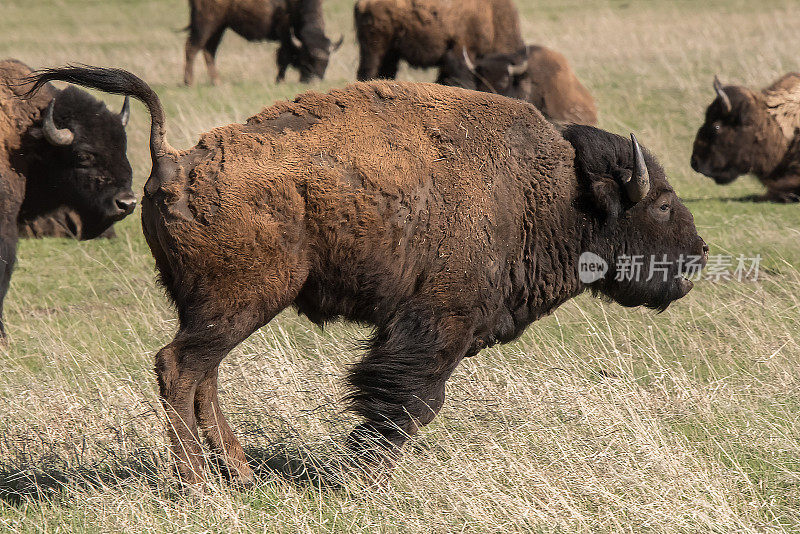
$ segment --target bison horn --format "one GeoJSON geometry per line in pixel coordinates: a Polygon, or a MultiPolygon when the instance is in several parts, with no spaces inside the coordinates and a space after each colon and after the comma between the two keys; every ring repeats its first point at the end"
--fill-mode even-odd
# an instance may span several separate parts
{"type": "Polygon", "coordinates": [[[344,37],[343,35],[340,35],[339,39],[331,46],[331,52],[334,52],[340,48],[343,43],[344,37]]]}
{"type": "Polygon", "coordinates": [[[521,63],[517,64],[509,64],[507,68],[509,76],[514,77],[519,76],[523,74],[527,71],[528,66],[526,60],[521,63]]]}
{"type": "Polygon", "coordinates": [[[50,102],[45,113],[42,130],[45,138],[53,145],[62,146],[66,146],[72,144],[74,137],[73,133],[69,128],[59,129],[55,126],[53,116],[55,99],[50,101],[50,102]]]}
{"type": "Polygon", "coordinates": [[[472,61],[471,60],[467,51],[466,47],[462,47],[462,52],[464,61],[468,69],[472,72],[476,72],[476,68],[472,61]]]}
{"type": "Polygon", "coordinates": [[[125,127],[129,121],[130,113],[130,100],[128,95],[126,95],[124,101],[121,111],[119,115],[122,126],[125,127]]]}
{"type": "Polygon", "coordinates": [[[300,40],[295,36],[294,32],[290,30],[290,36],[292,45],[296,48],[302,48],[303,44],[301,40],[300,40]]]}
{"type": "Polygon", "coordinates": [[[643,199],[649,191],[650,187],[650,181],[649,174],[642,152],[635,135],[631,132],[631,139],[634,158],[634,166],[631,178],[624,184],[627,195],[632,202],[637,203],[643,199]]]}
{"type": "Polygon", "coordinates": [[[722,101],[726,109],[726,112],[730,112],[732,110],[732,106],[730,100],[728,96],[725,92],[721,83],[715,74],[713,85],[715,91],[719,97],[722,101]]]}

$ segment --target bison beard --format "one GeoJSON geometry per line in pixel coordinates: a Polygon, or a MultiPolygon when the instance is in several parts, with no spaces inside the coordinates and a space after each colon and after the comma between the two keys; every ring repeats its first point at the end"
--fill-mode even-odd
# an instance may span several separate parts
{"type": "MultiPolygon", "coordinates": [[[[656,162],[631,142],[595,129],[568,130],[565,134],[585,157],[576,163],[573,147],[529,104],[493,95],[435,85],[381,82],[355,84],[328,94],[305,93],[292,102],[278,103],[241,124],[225,126],[204,134],[194,148],[178,153],[165,141],[163,108],[147,84],[121,69],[68,69],[45,71],[44,79],[66,79],[106,91],[130,94],[146,103],[151,113],[151,152],[154,164],[143,199],[143,228],[163,284],[177,307],[181,326],[173,341],[156,354],[156,371],[176,464],[185,483],[203,483],[205,475],[199,430],[240,482],[249,483],[253,475],[243,450],[220,410],[217,388],[218,367],[225,354],[291,304],[319,325],[340,317],[375,326],[366,354],[348,373],[350,407],[365,419],[348,440],[356,456],[367,466],[393,465],[402,444],[435,416],[444,402],[445,382],[461,360],[490,345],[514,339],[531,323],[587,288],[577,276],[580,252],[590,249],[610,262],[617,253],[704,253],[687,209],[678,201],[656,162]],[[655,203],[668,201],[675,215],[661,225],[647,219],[655,203]]],[[[638,303],[663,308],[664,298],[682,295],[679,281],[671,280],[637,294],[638,303]]],[[[598,291],[625,293],[610,281],[598,291]]]]}

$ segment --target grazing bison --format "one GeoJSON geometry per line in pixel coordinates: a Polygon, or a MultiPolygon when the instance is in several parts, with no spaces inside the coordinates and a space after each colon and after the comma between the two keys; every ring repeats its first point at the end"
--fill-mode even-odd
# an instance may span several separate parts
{"type": "Polygon", "coordinates": [[[723,86],[715,76],[713,85],[717,96],[707,109],[705,122],[697,132],[690,163],[694,170],[712,178],[718,184],[729,184],[742,174],[754,174],[768,190],[761,199],[778,202],[797,202],[800,198],[800,74],[790,72],[759,92],[740,86],[723,86]]]}
{"type": "Polygon", "coordinates": [[[13,60],[0,61],[0,338],[5,336],[2,320],[2,306],[15,262],[20,221],[31,221],[64,207],[73,211],[82,239],[90,239],[101,234],[113,223],[131,213],[136,202],[131,186],[131,168],[126,157],[126,137],[124,127],[128,114],[127,101],[121,114],[111,113],[104,104],[84,91],[72,86],[59,90],[46,83],[35,96],[28,99],[25,93],[31,85],[25,81],[32,71],[23,63],[13,60]]]}
{"type": "Polygon", "coordinates": [[[588,288],[625,305],[663,309],[692,289],[681,258],[708,254],[687,208],[679,201],[658,162],[633,141],[586,126],[569,126],[562,137],[531,104],[491,94],[429,84],[383,82],[359,83],[325,94],[310,92],[263,110],[245,123],[220,127],[202,135],[196,147],[178,152],[165,140],[165,117],[157,96],[143,81],[124,70],[89,68],[58,68],[40,73],[37,83],[60,79],[141,99],[150,109],[153,170],[144,188],[143,229],[164,285],[178,309],[180,328],[173,341],[156,354],[156,370],[173,449],[183,481],[194,483],[204,478],[198,428],[242,482],[253,477],[242,449],[220,410],[217,388],[218,365],[229,351],[290,305],[319,325],[341,317],[375,326],[366,356],[349,370],[351,408],[366,419],[352,434],[348,444],[367,465],[392,464],[401,445],[434,417],[444,402],[445,382],[461,360],[492,344],[512,341],[530,324],[588,288]],[[613,267],[621,255],[655,256],[664,261],[664,276],[616,277],[614,266],[607,277],[584,283],[579,276],[579,257],[589,250],[613,267]]]}
{"type": "Polygon", "coordinates": [[[215,85],[219,80],[215,64],[215,54],[224,32],[228,27],[249,41],[270,40],[281,42],[277,54],[278,73],[277,82],[283,81],[289,64],[300,70],[300,80],[305,83],[314,77],[323,78],[331,53],[341,45],[342,39],[333,45],[325,35],[321,0],[189,0],[190,12],[189,35],[186,42],[184,80],[186,86],[193,83],[193,63],[198,51],[203,51],[210,78],[215,85]]]}
{"type": "Polygon", "coordinates": [[[445,84],[499,94],[531,102],[551,121],[591,125],[597,125],[597,109],[593,98],[576,76],[564,55],[551,49],[539,46],[528,46],[512,54],[492,54],[479,58],[474,64],[465,48],[460,51],[451,50],[443,63],[441,81],[445,84]]]}
{"type": "MultiPolygon", "coordinates": [[[[48,237],[84,239],[81,220],[78,211],[62,206],[53,211],[30,220],[19,222],[19,237],[24,238],[41,238],[48,237]]],[[[112,225],[96,237],[100,238],[113,238],[117,236],[112,225]]]]}
{"type": "Polygon", "coordinates": [[[423,68],[440,66],[448,49],[465,47],[474,57],[494,53],[514,53],[524,46],[520,31],[519,16],[512,0],[465,0],[458,2],[446,0],[357,0],[355,7],[355,23],[360,49],[360,61],[357,76],[360,81],[376,78],[395,78],[400,60],[406,60],[411,66],[423,68]]]}

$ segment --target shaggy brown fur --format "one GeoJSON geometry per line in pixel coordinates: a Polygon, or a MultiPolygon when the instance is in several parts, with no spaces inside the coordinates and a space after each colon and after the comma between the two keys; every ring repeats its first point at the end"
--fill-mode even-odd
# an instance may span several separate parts
{"type": "Polygon", "coordinates": [[[518,11],[511,0],[466,0],[455,2],[444,0],[358,0],[355,7],[355,24],[360,47],[360,62],[357,76],[360,81],[376,78],[395,78],[400,60],[406,60],[411,66],[424,68],[440,66],[449,48],[461,49],[465,47],[473,57],[494,53],[513,53],[524,47],[520,31],[518,11]]]}
{"type": "Polygon", "coordinates": [[[796,202],[800,200],[800,74],[788,73],[762,91],[756,92],[741,86],[727,86],[722,89],[730,104],[730,110],[722,97],[718,96],[707,109],[705,122],[700,128],[695,139],[691,163],[694,170],[712,178],[719,184],[728,184],[743,174],[754,174],[768,190],[762,200],[781,202],[796,202]]]}
{"type": "Polygon", "coordinates": [[[288,65],[294,66],[300,71],[301,81],[308,81],[313,77],[322,78],[327,67],[330,53],[341,45],[341,40],[335,45],[325,36],[321,0],[189,0],[190,14],[189,35],[186,41],[184,79],[186,86],[193,83],[193,63],[198,52],[202,50],[212,83],[216,84],[219,79],[215,63],[215,55],[224,32],[228,28],[250,41],[269,40],[281,42],[276,56],[279,69],[277,81],[283,81],[288,65]]]}
{"type": "Polygon", "coordinates": [[[130,187],[131,179],[130,166],[125,156],[125,134],[119,115],[110,113],[101,102],[75,87],[69,87],[60,91],[49,85],[43,85],[37,93],[29,98],[27,92],[32,86],[24,81],[33,71],[17,60],[0,60],[0,338],[4,337],[2,308],[16,257],[16,246],[19,236],[19,225],[34,221],[34,225],[47,224],[39,219],[63,208],[70,210],[81,238],[92,238],[102,233],[114,222],[131,212],[136,202],[130,187]],[[42,129],[43,114],[52,101],[54,120],[58,128],[69,128],[74,134],[74,140],[69,146],[56,146],[47,141],[42,129]]]}
{"type": "Polygon", "coordinates": [[[549,121],[596,125],[598,120],[595,102],[588,90],[580,82],[563,54],[543,46],[529,46],[513,54],[491,54],[477,59],[471,67],[467,65],[462,50],[450,50],[442,68],[442,83],[481,91],[492,92],[527,101],[535,105],[549,121]],[[518,73],[508,70],[517,66],[527,66],[524,72],[518,73]]]}
{"type": "MultiPolygon", "coordinates": [[[[163,113],[155,95],[142,81],[125,71],[87,68],[49,70],[40,79],[66,79],[104,90],[129,93],[147,103],[153,114],[154,169],[145,187],[142,226],[163,283],[177,307],[181,326],[174,340],[156,355],[156,369],[174,452],[183,480],[192,483],[204,480],[199,430],[242,482],[253,476],[241,447],[220,410],[217,394],[217,368],[228,352],[282,310],[292,305],[318,325],[341,317],[375,326],[367,354],[349,373],[351,408],[365,418],[348,442],[363,461],[392,463],[401,445],[434,417],[444,402],[445,382],[461,360],[488,346],[517,338],[526,326],[587,288],[577,276],[580,253],[591,250],[613,264],[619,254],[665,255],[676,263],[679,255],[706,254],[688,211],[677,199],[657,162],[646,153],[642,165],[649,169],[649,194],[635,203],[622,193],[622,184],[632,179],[633,154],[629,140],[588,127],[570,127],[560,136],[531,104],[494,95],[430,84],[379,82],[355,84],[323,95],[312,91],[265,109],[244,124],[231,124],[205,133],[195,147],[178,153],[163,140],[163,113]]],[[[647,305],[661,310],[692,288],[674,262],[668,279],[615,281],[613,266],[609,277],[588,287],[626,305],[647,305]]]]}

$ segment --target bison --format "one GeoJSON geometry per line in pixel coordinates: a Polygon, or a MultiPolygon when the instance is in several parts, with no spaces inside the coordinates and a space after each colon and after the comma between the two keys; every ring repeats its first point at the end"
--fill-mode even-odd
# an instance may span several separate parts
{"type": "Polygon", "coordinates": [[[789,73],[780,78],[771,85],[758,92],[739,86],[725,86],[715,77],[713,86],[717,96],[707,109],[704,124],[699,128],[694,142],[691,165],[694,170],[711,178],[719,185],[731,183],[742,174],[754,174],[766,188],[766,194],[759,199],[784,203],[800,201],[800,97],[800,73],[789,73]]]}
{"type": "Polygon", "coordinates": [[[280,43],[276,58],[279,70],[277,77],[278,82],[282,82],[289,64],[300,70],[300,81],[307,82],[314,77],[323,78],[330,56],[342,43],[341,37],[335,45],[325,36],[321,0],[189,0],[190,12],[189,34],[185,49],[184,83],[190,86],[193,82],[193,63],[198,51],[203,51],[211,82],[216,85],[219,78],[215,64],[216,51],[225,30],[229,28],[249,41],[272,40],[280,43]]]}
{"type": "Polygon", "coordinates": [[[450,50],[443,63],[441,81],[445,84],[495,93],[532,102],[549,121],[596,125],[598,120],[595,102],[588,90],[580,82],[563,54],[543,46],[528,46],[512,54],[489,54],[473,62],[465,48],[458,51],[450,50]]]}
{"type": "MultiPolygon", "coordinates": [[[[65,206],[61,206],[49,213],[37,217],[31,220],[19,221],[19,238],[37,238],[52,237],[61,238],[84,239],[81,220],[78,212],[65,206]]],[[[111,226],[96,237],[100,238],[116,238],[115,227],[111,226]]]]}
{"type": "Polygon", "coordinates": [[[123,70],[67,67],[41,72],[37,84],[58,79],[140,99],[150,108],[152,169],[142,200],[142,225],[163,285],[177,308],[180,326],[174,340],[157,353],[155,367],[177,465],[183,481],[201,484],[205,477],[198,428],[240,482],[253,478],[242,448],[220,410],[217,387],[218,366],[228,352],[290,305],[320,326],[339,317],[375,326],[365,357],[349,370],[349,406],[364,419],[347,440],[357,459],[386,476],[405,441],[433,419],[444,403],[445,383],[460,361],[484,348],[518,338],[526,326],[588,289],[625,305],[663,309],[692,290],[683,257],[706,258],[708,249],[697,233],[689,210],[680,202],[656,159],[632,140],[586,126],[570,125],[561,136],[528,102],[442,85],[386,82],[357,83],[324,95],[312,91],[265,109],[242,124],[223,126],[203,134],[195,147],[179,152],[166,142],[164,113],[156,93],[140,79],[123,70]],[[616,277],[621,255],[655,256],[664,264],[664,276],[616,277]],[[582,255],[589,252],[611,267],[608,276],[584,283],[578,270],[582,255]]]}
{"type": "Polygon", "coordinates": [[[70,85],[61,91],[48,84],[30,99],[25,97],[30,84],[25,82],[32,70],[17,60],[0,60],[0,338],[6,337],[2,319],[2,307],[15,263],[20,221],[34,221],[64,207],[72,210],[82,239],[90,239],[99,235],[111,225],[132,212],[137,201],[131,189],[132,173],[126,154],[126,136],[124,128],[129,112],[127,99],[121,113],[111,113],[103,103],[82,90],[70,85]]]}
{"type": "Polygon", "coordinates": [[[357,0],[355,7],[355,25],[360,48],[360,60],[357,76],[361,81],[376,78],[395,78],[400,60],[404,60],[414,67],[424,68],[441,66],[448,49],[465,47],[474,56],[496,53],[513,53],[525,46],[520,31],[519,16],[512,0],[466,0],[459,2],[444,0],[357,0]]]}

